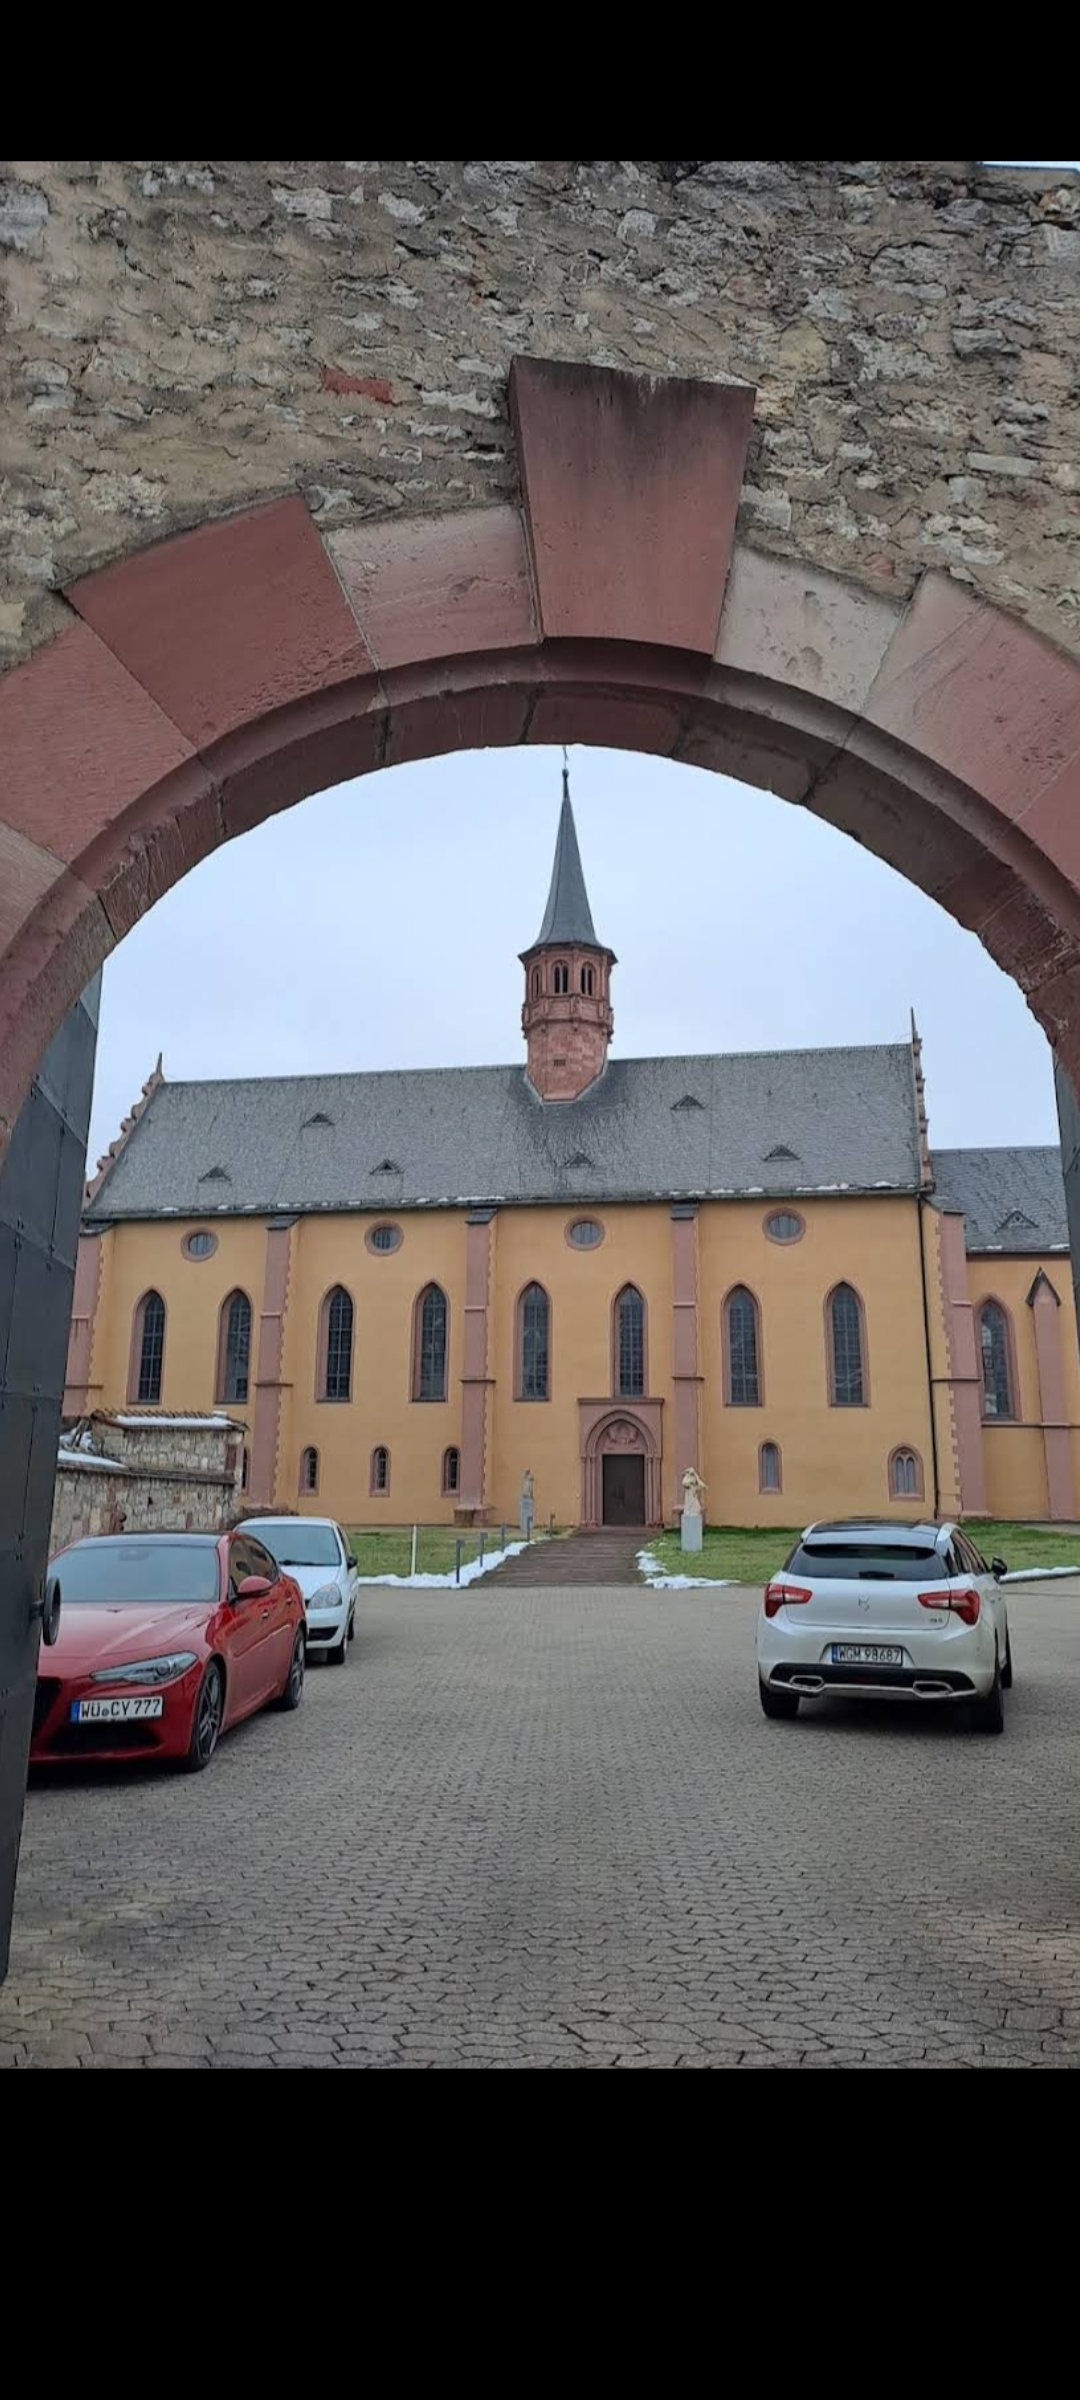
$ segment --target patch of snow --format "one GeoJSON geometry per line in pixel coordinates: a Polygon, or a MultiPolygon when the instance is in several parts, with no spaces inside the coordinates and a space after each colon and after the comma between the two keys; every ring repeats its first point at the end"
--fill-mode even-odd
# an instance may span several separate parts
{"type": "Polygon", "coordinates": [[[1075,1565],[1026,1569],[1009,1571],[1001,1580],[1006,1583],[1029,1582],[1035,1580],[1053,1579],[1080,1576],[1080,1559],[1075,1565]]]}
{"type": "Polygon", "coordinates": [[[190,1414],[167,1415],[150,1412],[144,1414],[118,1414],[111,1421],[125,1429],[223,1429],[236,1430],[236,1422],[227,1416],[190,1414]]]}
{"type": "Polygon", "coordinates": [[[121,1463],[81,1448],[77,1449],[68,1449],[62,1446],[58,1453],[58,1468],[70,1468],[98,1473],[116,1473],[122,1475],[129,1473],[129,1469],[121,1463]]]}
{"type": "MultiPolygon", "coordinates": [[[[416,1589],[457,1587],[458,1579],[452,1569],[444,1573],[419,1573],[411,1575],[356,1576],[357,1585],[377,1585],[416,1589]]],[[[527,1546],[523,1541],[509,1544],[504,1550],[485,1552],[483,1559],[475,1558],[462,1565],[460,1576],[460,1587],[476,1580],[518,1553],[527,1546]]]]}
{"type": "Polygon", "coordinates": [[[683,1574],[669,1574],[654,1553],[646,1548],[638,1553],[636,1562],[645,1582],[650,1588],[674,1590],[697,1588],[717,1589],[722,1588],[735,1588],[735,1579],[691,1576],[683,1574]]]}

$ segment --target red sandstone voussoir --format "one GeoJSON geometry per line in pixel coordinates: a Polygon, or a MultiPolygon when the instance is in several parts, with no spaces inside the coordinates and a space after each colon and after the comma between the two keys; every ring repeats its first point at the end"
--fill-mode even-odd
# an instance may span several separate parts
{"type": "Polygon", "coordinates": [[[68,593],[71,603],[195,746],[203,748],[267,712],[369,671],[371,661],[304,501],[295,495],[174,537],[79,581],[68,593]]]}
{"type": "Polygon", "coordinates": [[[133,806],[194,763],[191,744],[89,627],[75,622],[0,681],[0,756],[3,762],[3,817],[39,849],[67,864],[75,862],[133,806]]]}
{"type": "Polygon", "coordinates": [[[410,521],[398,519],[348,528],[327,536],[327,546],[359,624],[366,648],[380,670],[474,652],[492,652],[534,644],[537,638],[523,525],[517,508],[501,506],[410,521]]]}
{"type": "Polygon", "coordinates": [[[1015,620],[1005,617],[942,574],[927,574],[888,650],[866,705],[866,718],[969,787],[1011,823],[1023,819],[1080,756],[1080,663],[1015,620]]]}

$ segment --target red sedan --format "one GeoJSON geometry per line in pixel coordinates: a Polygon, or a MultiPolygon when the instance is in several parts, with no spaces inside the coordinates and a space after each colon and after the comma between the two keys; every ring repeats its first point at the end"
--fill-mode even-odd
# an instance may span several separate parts
{"type": "Polygon", "coordinates": [[[56,1643],[40,1653],[30,1764],[163,1758],[197,1772],[208,1765],[222,1733],[269,1702],[294,1710],[302,1698],[305,1666],[305,1609],[299,1586],[250,1534],[154,1533],[85,1538],[57,1555],[49,1571],[61,1590],[56,1643]]]}

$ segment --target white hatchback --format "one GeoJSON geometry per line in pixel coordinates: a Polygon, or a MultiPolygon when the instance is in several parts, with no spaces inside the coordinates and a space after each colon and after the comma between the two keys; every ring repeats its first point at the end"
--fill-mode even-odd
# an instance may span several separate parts
{"type": "Polygon", "coordinates": [[[355,1628],[356,1560],[339,1525],[332,1520],[300,1515],[277,1518],[260,1516],[244,1523],[238,1530],[252,1534],[270,1551],[279,1566],[296,1579],[304,1599],[307,1622],[306,1635],[308,1658],[321,1655],[331,1664],[344,1665],[355,1628]]]}
{"type": "Polygon", "coordinates": [[[795,1718],[802,1699],[823,1696],[914,1701],[934,1705],[967,1704],[969,1722],[982,1731],[1000,1733],[1004,1728],[1003,1693],[1014,1680],[1008,1622],[1001,1580],[1007,1569],[1000,1558],[988,1565],[963,1529],[954,1523],[912,1525],[873,1519],[810,1525],[778,1574],[767,1585],[758,1622],[756,1648],[761,1706],[769,1718],[795,1718]]]}

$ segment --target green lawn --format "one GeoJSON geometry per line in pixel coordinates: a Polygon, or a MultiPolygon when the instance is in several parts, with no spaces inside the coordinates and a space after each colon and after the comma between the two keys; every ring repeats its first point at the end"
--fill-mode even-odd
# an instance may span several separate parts
{"type": "MultiPolygon", "coordinates": [[[[411,1561],[411,1528],[354,1528],[346,1530],[361,1576],[409,1575],[411,1561]]],[[[421,1573],[446,1573],[454,1570],[457,1541],[461,1541],[461,1561],[463,1565],[478,1556],[480,1536],[475,1530],[464,1530],[459,1534],[449,1527],[420,1527],[417,1540],[417,1571],[421,1573]]],[[[501,1527],[486,1528],[485,1547],[489,1552],[500,1547],[501,1527]]],[[[508,1528],[508,1540],[516,1537],[516,1528],[508,1528]]]]}
{"type": "Polygon", "coordinates": [[[795,1530],[721,1527],[705,1527],[701,1554],[683,1554],[677,1532],[663,1532],[646,1537],[648,1550],[656,1557],[666,1572],[749,1583],[764,1582],[782,1563],[797,1537],[795,1530]]]}
{"type": "MultiPolygon", "coordinates": [[[[780,1567],[797,1537],[798,1530],[724,1527],[707,1527],[704,1534],[702,1552],[696,1556],[682,1553],[677,1532],[666,1532],[649,1537],[647,1546],[667,1572],[750,1583],[762,1583],[780,1567]]],[[[985,1557],[1002,1556],[1009,1569],[1042,1566],[1080,1565],[1080,1534],[1043,1530],[1027,1525],[972,1520],[966,1529],[985,1557]]]]}
{"type": "Polygon", "coordinates": [[[1075,1565],[1080,1569],[1080,1534],[1054,1530],[1048,1531],[1028,1525],[1003,1522],[971,1520],[965,1527],[977,1547],[987,1559],[993,1556],[1001,1556],[1011,1571],[1033,1566],[1045,1567],[1075,1565]]]}

